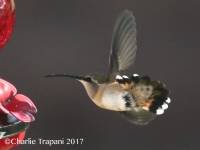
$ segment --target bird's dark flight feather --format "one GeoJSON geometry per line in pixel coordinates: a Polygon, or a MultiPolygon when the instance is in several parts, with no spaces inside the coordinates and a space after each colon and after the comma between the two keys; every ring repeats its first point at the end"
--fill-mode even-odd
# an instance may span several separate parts
{"type": "Polygon", "coordinates": [[[121,74],[132,65],[134,64],[134,59],[135,61],[137,47],[136,44],[136,28],[135,19],[131,11],[127,10],[124,10],[119,16],[115,24],[112,38],[112,42],[110,55],[109,64],[109,79],[111,83],[115,81],[115,79],[116,75],[121,74]]]}

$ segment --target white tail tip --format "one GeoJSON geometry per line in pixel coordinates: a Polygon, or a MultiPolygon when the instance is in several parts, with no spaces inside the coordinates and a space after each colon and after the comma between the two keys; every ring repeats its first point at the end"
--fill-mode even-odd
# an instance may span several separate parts
{"type": "Polygon", "coordinates": [[[162,108],[158,108],[156,112],[156,115],[160,115],[164,113],[164,110],[162,108]]]}
{"type": "Polygon", "coordinates": [[[172,100],[168,97],[169,98],[165,101],[168,103],[172,102],[170,101],[172,100]]]}
{"type": "Polygon", "coordinates": [[[164,103],[163,104],[162,106],[161,106],[164,110],[168,108],[168,104],[164,103]]]}

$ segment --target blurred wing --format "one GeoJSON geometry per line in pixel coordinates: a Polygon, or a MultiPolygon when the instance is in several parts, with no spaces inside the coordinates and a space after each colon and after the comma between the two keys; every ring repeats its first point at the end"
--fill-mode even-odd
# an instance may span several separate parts
{"type": "Polygon", "coordinates": [[[142,109],[138,110],[137,111],[133,109],[133,110],[130,111],[118,112],[123,118],[136,125],[146,125],[154,119],[156,118],[156,115],[148,111],[142,109]]]}
{"type": "Polygon", "coordinates": [[[127,10],[124,10],[119,16],[115,24],[112,38],[112,42],[110,55],[109,66],[109,76],[110,82],[114,82],[117,74],[121,74],[132,65],[134,64],[134,59],[135,61],[137,47],[136,44],[136,28],[135,19],[131,11],[127,10]]]}

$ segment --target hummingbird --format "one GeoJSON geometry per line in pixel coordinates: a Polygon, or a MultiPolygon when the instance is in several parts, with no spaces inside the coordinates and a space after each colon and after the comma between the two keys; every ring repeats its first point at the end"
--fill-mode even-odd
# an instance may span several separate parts
{"type": "Polygon", "coordinates": [[[135,124],[140,125],[146,125],[151,121],[158,115],[163,114],[171,100],[168,96],[169,92],[166,88],[165,84],[159,81],[151,81],[150,77],[148,76],[139,77],[139,74],[134,74],[128,77],[123,73],[129,68],[133,65],[135,60],[137,48],[136,32],[136,27],[135,18],[132,13],[132,12],[126,9],[120,13],[114,26],[112,37],[111,49],[110,51],[109,62],[108,75],[105,75],[97,73],[93,73],[85,75],[56,74],[48,75],[44,77],[67,77],[75,79],[81,82],[85,88],[87,93],[89,97],[97,106],[101,108],[118,112],[122,117],[135,124]]]}

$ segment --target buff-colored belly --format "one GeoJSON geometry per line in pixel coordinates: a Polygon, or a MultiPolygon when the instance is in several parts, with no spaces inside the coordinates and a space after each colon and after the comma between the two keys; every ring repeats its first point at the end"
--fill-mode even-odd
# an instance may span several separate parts
{"type": "MultiPolygon", "coordinates": [[[[117,84],[113,83],[114,84],[105,85],[101,87],[100,87],[99,91],[97,95],[93,101],[100,107],[106,109],[117,111],[123,111],[130,110],[130,108],[127,108],[125,105],[126,102],[125,101],[123,97],[130,93],[126,92],[128,91],[124,91],[118,83],[117,84]]],[[[133,97],[130,94],[131,98],[133,97]]],[[[133,100],[132,98],[131,100],[133,100]]]]}

